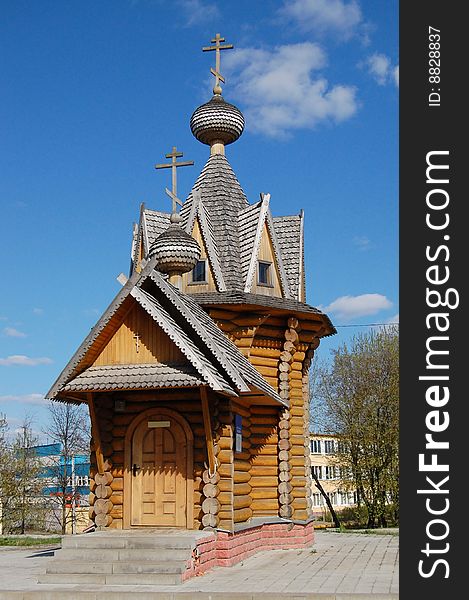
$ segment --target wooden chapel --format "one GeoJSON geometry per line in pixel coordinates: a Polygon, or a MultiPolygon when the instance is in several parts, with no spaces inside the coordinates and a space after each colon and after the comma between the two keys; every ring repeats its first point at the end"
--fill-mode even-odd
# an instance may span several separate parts
{"type": "Polygon", "coordinates": [[[210,147],[210,155],[185,202],[177,198],[176,168],[192,163],[177,161],[183,155],[174,148],[167,156],[171,161],[156,168],[172,168],[172,190],[166,190],[174,205],[171,213],[141,207],[139,223],[133,229],[131,272],[128,278],[121,276],[122,288],[75,353],[46,396],[52,400],[88,404],[92,427],[90,518],[98,529],[174,528],[221,531],[234,535],[239,531],[270,524],[287,523],[305,527],[311,523],[308,368],[321,338],[336,332],[327,315],[306,303],[304,256],[304,214],[272,217],[268,193],[252,204],[248,201],[225,155],[225,147],[235,142],[244,131],[243,113],[221,96],[219,59],[223,38],[212,39],[217,57],[213,98],[196,109],[189,124],[196,139],[210,147]]]}

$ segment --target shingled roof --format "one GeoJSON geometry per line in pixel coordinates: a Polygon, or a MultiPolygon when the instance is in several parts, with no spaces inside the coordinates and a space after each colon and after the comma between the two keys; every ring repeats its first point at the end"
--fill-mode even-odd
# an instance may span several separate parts
{"type": "Polygon", "coordinates": [[[155,260],[150,259],[140,274],[136,273],[129,279],[66,366],[46,396],[50,399],[67,397],[67,393],[91,388],[95,390],[132,389],[150,387],[177,387],[181,385],[206,385],[221,393],[237,396],[246,393],[266,396],[283,405],[288,405],[256,370],[234,344],[221,331],[215,323],[196,302],[169,284],[161,274],[154,270],[155,260]],[[176,345],[187,358],[190,367],[175,372],[170,365],[121,365],[117,367],[94,367],[93,362],[121,321],[114,323],[116,315],[125,314],[132,302],[136,301],[176,345]]]}
{"type": "MultiPolygon", "coordinates": [[[[272,217],[269,205],[270,194],[261,194],[261,201],[250,205],[225,155],[214,154],[209,157],[181,210],[182,224],[187,233],[192,233],[195,219],[199,221],[201,231],[218,292],[234,290],[250,292],[257,261],[257,255],[263,229],[267,227],[274,252],[284,298],[303,300],[304,277],[302,265],[303,245],[302,216],[272,217]]],[[[169,226],[170,214],[145,208],[141,212],[139,228],[133,243],[133,260],[136,265],[139,240],[143,241],[145,255],[155,239],[169,226]]]]}

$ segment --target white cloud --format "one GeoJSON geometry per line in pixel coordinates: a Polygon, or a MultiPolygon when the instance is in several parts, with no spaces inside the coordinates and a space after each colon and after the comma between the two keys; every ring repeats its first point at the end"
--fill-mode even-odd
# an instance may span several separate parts
{"type": "Polygon", "coordinates": [[[283,7],[280,10],[280,14],[294,21],[301,30],[304,31],[322,34],[327,33],[332,33],[340,37],[345,40],[349,39],[358,33],[363,23],[363,19],[361,9],[359,4],[356,0],[352,0],[348,2],[341,0],[286,0],[283,7]]]}
{"type": "Polygon", "coordinates": [[[50,364],[53,362],[51,358],[43,357],[34,358],[23,355],[12,355],[5,358],[0,358],[0,366],[10,366],[14,365],[23,366],[35,366],[43,364],[50,364]]]}
{"type": "Polygon", "coordinates": [[[360,66],[364,66],[379,85],[383,86],[389,83],[393,83],[397,86],[399,86],[399,65],[393,66],[389,57],[384,54],[378,53],[374,53],[368,57],[360,66]]]}
{"type": "Polygon", "coordinates": [[[27,336],[28,335],[12,327],[5,327],[3,330],[4,335],[9,336],[7,337],[23,338],[27,336]]]}
{"type": "Polygon", "coordinates": [[[188,27],[209,21],[219,16],[219,11],[218,7],[215,3],[207,2],[200,0],[178,0],[177,4],[182,10],[185,20],[185,25],[188,27]]]}
{"type": "Polygon", "coordinates": [[[387,322],[389,324],[399,324],[399,312],[388,319],[387,322]]]}
{"type": "Polygon", "coordinates": [[[372,293],[374,294],[364,294],[356,296],[343,296],[336,299],[323,309],[327,313],[333,313],[338,319],[349,320],[355,318],[372,315],[392,307],[392,302],[384,296],[380,294],[372,293]]]}
{"type": "Polygon", "coordinates": [[[324,77],[314,77],[313,72],[326,66],[327,60],[326,54],[318,44],[306,42],[267,49],[244,48],[236,50],[226,57],[224,67],[230,82],[230,89],[233,96],[242,99],[248,128],[252,131],[260,132],[272,137],[281,137],[287,135],[296,129],[312,129],[322,122],[338,123],[351,117],[357,110],[356,90],[353,86],[341,85],[330,86],[324,77]]]}
{"type": "Polygon", "coordinates": [[[44,313],[44,309],[39,307],[34,307],[32,310],[33,314],[38,315],[43,315],[44,313]]]}
{"type": "Polygon", "coordinates": [[[372,247],[371,241],[365,236],[355,236],[353,239],[353,244],[358,247],[359,251],[366,251],[371,249],[372,247]]]}
{"type": "Polygon", "coordinates": [[[44,394],[34,393],[22,395],[8,395],[0,396],[0,404],[10,402],[18,404],[35,405],[44,405],[44,394]]]}

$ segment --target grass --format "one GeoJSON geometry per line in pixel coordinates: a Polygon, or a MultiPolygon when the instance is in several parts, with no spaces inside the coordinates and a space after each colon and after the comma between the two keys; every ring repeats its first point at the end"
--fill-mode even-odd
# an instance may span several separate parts
{"type": "Polygon", "coordinates": [[[19,536],[0,536],[0,546],[10,546],[25,547],[47,545],[57,544],[60,543],[61,539],[60,537],[41,537],[19,536]]]}

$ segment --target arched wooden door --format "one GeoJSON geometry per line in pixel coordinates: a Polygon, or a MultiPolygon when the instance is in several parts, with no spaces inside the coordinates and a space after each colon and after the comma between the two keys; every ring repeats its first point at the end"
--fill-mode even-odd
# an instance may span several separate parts
{"type": "Polygon", "coordinates": [[[156,412],[146,412],[136,420],[128,433],[127,448],[127,488],[130,493],[130,526],[147,526],[192,527],[192,435],[186,422],[178,415],[172,411],[162,409],[156,412]]]}

